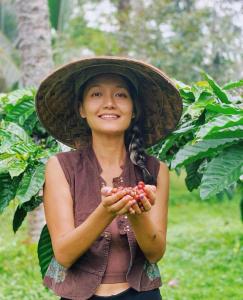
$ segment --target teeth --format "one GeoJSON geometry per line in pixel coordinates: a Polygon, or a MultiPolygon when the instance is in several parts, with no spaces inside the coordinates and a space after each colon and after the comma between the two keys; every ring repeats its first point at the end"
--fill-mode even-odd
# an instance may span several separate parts
{"type": "Polygon", "coordinates": [[[103,115],[101,116],[100,117],[100,118],[105,119],[116,119],[119,117],[115,115],[103,115]]]}

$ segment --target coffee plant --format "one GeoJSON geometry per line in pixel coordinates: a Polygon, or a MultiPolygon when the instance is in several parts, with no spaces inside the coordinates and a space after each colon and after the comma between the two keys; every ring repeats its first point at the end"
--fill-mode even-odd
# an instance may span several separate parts
{"type": "Polygon", "coordinates": [[[243,106],[242,95],[237,94],[235,89],[243,87],[243,80],[227,84],[221,88],[207,73],[202,73],[205,80],[189,86],[177,81],[177,86],[183,99],[183,113],[177,129],[166,138],[149,149],[148,152],[162,160],[166,161],[170,169],[174,169],[179,175],[182,168],[186,171],[185,183],[189,191],[199,188],[201,199],[205,199],[215,196],[221,199],[225,193],[230,200],[233,196],[234,192],[238,187],[242,193],[241,208],[242,221],[243,219],[243,182],[243,106]]]}
{"type": "MultiPolygon", "coordinates": [[[[177,86],[183,99],[183,114],[176,130],[160,142],[148,149],[147,153],[153,155],[166,162],[170,169],[174,169],[179,175],[182,168],[186,171],[185,183],[189,191],[199,188],[202,200],[214,196],[222,198],[225,192],[230,199],[237,187],[241,190],[243,199],[242,175],[243,171],[243,107],[242,98],[238,92],[243,85],[243,81],[233,82],[221,87],[207,74],[203,73],[204,80],[189,86],[177,81],[177,86]]],[[[23,90],[17,90],[7,94],[0,94],[0,213],[4,212],[13,200],[17,203],[13,218],[13,231],[16,232],[29,212],[36,208],[42,201],[42,189],[44,182],[44,175],[45,163],[50,156],[64,150],[63,146],[50,136],[41,125],[36,115],[34,103],[35,91],[27,89],[23,90]]],[[[38,247],[38,254],[42,277],[43,277],[53,256],[51,241],[47,226],[45,225],[40,236],[38,247]]],[[[242,220],[243,218],[243,200],[241,200],[242,220]]]]}

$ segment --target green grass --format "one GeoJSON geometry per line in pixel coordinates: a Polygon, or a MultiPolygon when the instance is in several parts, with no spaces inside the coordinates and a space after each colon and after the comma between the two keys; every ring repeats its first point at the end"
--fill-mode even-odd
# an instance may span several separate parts
{"type": "MultiPolygon", "coordinates": [[[[159,263],[163,284],[161,291],[164,300],[242,300],[243,274],[243,226],[240,220],[238,195],[230,201],[226,199],[219,201],[215,199],[208,201],[201,201],[198,196],[198,192],[188,193],[184,186],[183,176],[179,177],[171,175],[171,184],[167,246],[165,255],[159,263]],[[177,285],[172,288],[169,284],[173,279],[177,280],[177,285]]],[[[27,237],[26,220],[15,236],[12,231],[11,224],[14,209],[12,205],[0,218],[1,223],[0,246],[0,299],[9,300],[53,300],[59,298],[43,287],[38,264],[36,245],[29,245],[27,237]]]]}
{"type": "Polygon", "coordinates": [[[243,300],[243,225],[240,220],[239,201],[239,195],[236,195],[234,199],[230,200],[225,198],[221,201],[214,199],[207,201],[203,201],[199,199],[198,192],[188,193],[183,187],[183,176],[179,178],[173,176],[171,186],[171,190],[167,236],[167,245],[166,252],[163,258],[159,263],[163,284],[161,291],[164,300],[219,300],[243,300]],[[173,280],[176,280],[176,285],[172,287],[169,283],[173,280]]]}

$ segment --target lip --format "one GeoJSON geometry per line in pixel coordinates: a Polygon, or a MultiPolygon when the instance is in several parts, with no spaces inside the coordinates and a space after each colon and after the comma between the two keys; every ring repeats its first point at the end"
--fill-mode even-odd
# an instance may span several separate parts
{"type": "Polygon", "coordinates": [[[114,119],[112,118],[117,119],[120,117],[118,114],[117,114],[102,114],[97,116],[102,119],[114,119]]]}

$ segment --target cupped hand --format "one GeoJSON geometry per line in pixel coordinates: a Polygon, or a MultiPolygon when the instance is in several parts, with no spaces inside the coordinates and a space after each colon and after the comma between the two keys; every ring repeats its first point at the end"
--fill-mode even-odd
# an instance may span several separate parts
{"type": "Polygon", "coordinates": [[[135,201],[129,194],[128,196],[125,190],[118,191],[114,193],[114,191],[112,194],[112,188],[110,187],[105,187],[101,189],[102,200],[101,201],[103,206],[107,211],[110,214],[114,216],[119,215],[127,214],[128,213],[131,206],[136,203],[136,199],[135,201]]]}
{"type": "Polygon", "coordinates": [[[152,185],[145,185],[144,188],[144,192],[146,193],[141,194],[140,197],[139,201],[138,201],[134,204],[133,204],[129,210],[130,213],[133,214],[140,214],[144,212],[148,212],[152,207],[155,203],[156,195],[156,186],[152,185]]]}

